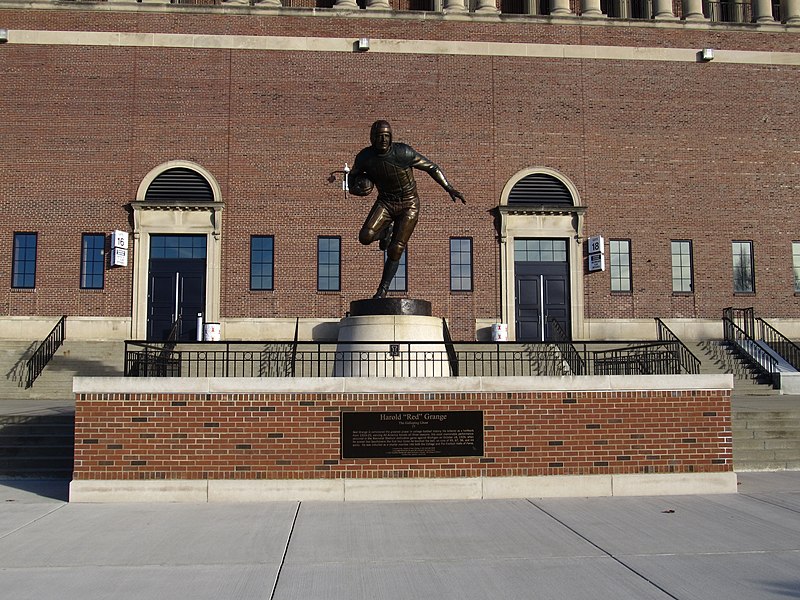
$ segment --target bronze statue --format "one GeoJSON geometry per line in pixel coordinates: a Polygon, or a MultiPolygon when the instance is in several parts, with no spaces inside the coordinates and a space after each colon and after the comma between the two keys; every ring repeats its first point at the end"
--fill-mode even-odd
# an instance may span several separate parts
{"type": "Polygon", "coordinates": [[[413,169],[425,170],[434,180],[448,192],[453,202],[459,200],[466,205],[465,197],[449,183],[438,166],[406,144],[393,142],[391,126],[387,121],[379,120],[371,124],[370,145],[358,153],[348,177],[348,186],[351,193],[366,197],[372,190],[374,185],[378,190],[378,196],[359,233],[359,242],[366,245],[378,240],[380,249],[385,250],[387,255],[380,284],[374,298],[382,298],[386,296],[390,284],[396,273],[400,260],[418,220],[419,200],[413,169]]]}

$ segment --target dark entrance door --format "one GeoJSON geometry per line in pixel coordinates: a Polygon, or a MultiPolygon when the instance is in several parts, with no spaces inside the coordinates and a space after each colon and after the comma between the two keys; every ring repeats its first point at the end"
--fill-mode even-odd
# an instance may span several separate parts
{"type": "Polygon", "coordinates": [[[515,240],[515,298],[516,340],[521,341],[550,341],[555,339],[550,319],[556,320],[569,337],[571,330],[569,275],[565,240],[515,240]]]}
{"type": "Polygon", "coordinates": [[[174,323],[178,320],[177,340],[196,340],[197,315],[205,311],[206,236],[202,235],[151,235],[148,286],[148,319],[147,336],[148,340],[166,340],[174,323]]]}

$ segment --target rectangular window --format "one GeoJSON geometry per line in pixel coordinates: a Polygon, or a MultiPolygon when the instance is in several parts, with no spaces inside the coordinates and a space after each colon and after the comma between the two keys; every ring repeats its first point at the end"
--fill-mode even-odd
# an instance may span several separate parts
{"type": "Polygon", "coordinates": [[[795,293],[800,293],[800,242],[793,242],[792,245],[793,265],[794,279],[794,289],[795,293]]]}
{"type": "Polygon", "coordinates": [[[450,238],[450,287],[451,291],[472,291],[473,284],[472,279],[472,238],[450,238]]]}
{"type": "Polygon", "coordinates": [[[690,240],[673,240],[671,243],[672,267],[672,286],[673,292],[688,293],[693,292],[692,244],[690,240]]]}
{"type": "Polygon", "coordinates": [[[80,281],[80,287],[83,289],[102,289],[104,285],[105,257],[105,234],[83,234],[82,239],[80,281]]]}
{"type": "Polygon", "coordinates": [[[337,237],[327,237],[323,236],[318,238],[318,244],[317,259],[318,269],[317,287],[319,291],[340,291],[341,238],[337,237]]]}
{"type": "Polygon", "coordinates": [[[630,240],[609,240],[611,288],[611,292],[631,292],[632,288],[631,281],[631,271],[630,240]]]}
{"type": "Polygon", "coordinates": [[[752,242],[748,241],[732,241],[733,275],[734,293],[753,293],[755,290],[753,256],[752,242]]]}
{"type": "Polygon", "coordinates": [[[273,236],[251,236],[250,251],[250,290],[274,290],[274,285],[273,279],[274,273],[274,240],[273,236]]]}
{"type": "MultiPolygon", "coordinates": [[[[406,249],[401,256],[396,273],[389,287],[389,291],[407,291],[408,287],[407,272],[407,261],[408,249],[406,249]]],[[[386,251],[383,255],[385,262],[386,258],[386,251]]]]}
{"type": "Polygon", "coordinates": [[[524,239],[518,238],[514,240],[514,258],[515,262],[567,262],[567,246],[565,240],[557,239],[524,239]]]}
{"type": "Polygon", "coordinates": [[[14,233],[13,244],[12,288],[27,288],[31,289],[35,287],[37,248],[37,233],[14,233]]]}

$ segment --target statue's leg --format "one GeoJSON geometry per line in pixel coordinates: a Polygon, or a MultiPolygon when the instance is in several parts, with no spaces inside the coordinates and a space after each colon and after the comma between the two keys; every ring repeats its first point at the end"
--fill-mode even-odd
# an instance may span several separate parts
{"type": "Polygon", "coordinates": [[[399,267],[399,259],[396,260],[389,258],[388,255],[384,265],[381,282],[376,293],[374,294],[373,298],[383,298],[387,295],[389,287],[399,267]]]}
{"type": "Polygon", "coordinates": [[[367,245],[380,238],[382,246],[383,244],[383,239],[391,234],[392,216],[382,203],[376,202],[373,206],[364,223],[359,233],[359,240],[361,244],[367,245]]]}
{"type": "Polygon", "coordinates": [[[397,271],[400,260],[418,220],[418,211],[415,207],[404,211],[395,221],[393,234],[386,253],[387,257],[384,266],[382,278],[378,289],[374,297],[377,298],[382,298],[386,296],[389,287],[397,271]]]}

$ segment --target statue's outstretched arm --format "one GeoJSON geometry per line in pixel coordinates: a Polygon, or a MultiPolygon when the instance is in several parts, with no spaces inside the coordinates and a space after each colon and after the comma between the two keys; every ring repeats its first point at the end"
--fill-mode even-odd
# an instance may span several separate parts
{"type": "Polygon", "coordinates": [[[462,193],[455,189],[449,182],[439,167],[434,163],[418,153],[418,157],[412,166],[415,168],[426,171],[436,182],[448,192],[453,202],[460,200],[463,204],[467,203],[462,193]]]}

